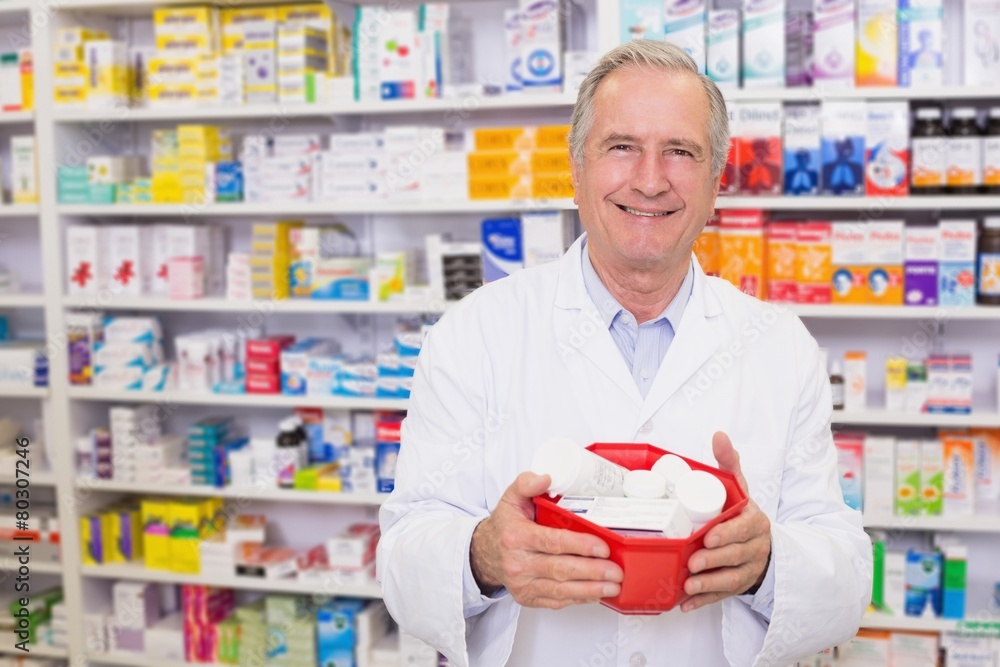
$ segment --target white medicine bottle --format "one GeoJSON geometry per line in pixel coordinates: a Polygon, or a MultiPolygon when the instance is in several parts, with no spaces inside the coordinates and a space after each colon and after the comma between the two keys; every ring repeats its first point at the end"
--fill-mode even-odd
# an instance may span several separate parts
{"type": "Polygon", "coordinates": [[[565,495],[622,497],[625,476],[628,471],[624,468],[585,449],[567,437],[553,437],[544,442],[535,453],[530,470],[537,475],[550,475],[551,483],[548,489],[549,495],[565,495]]]}

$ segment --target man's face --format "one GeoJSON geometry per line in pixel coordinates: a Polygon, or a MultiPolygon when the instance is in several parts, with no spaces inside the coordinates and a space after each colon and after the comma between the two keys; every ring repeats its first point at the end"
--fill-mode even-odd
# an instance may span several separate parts
{"type": "Polygon", "coordinates": [[[617,70],[602,81],[595,95],[595,121],[585,142],[582,163],[573,162],[575,198],[592,253],[603,263],[613,264],[620,270],[653,270],[689,259],[696,238],[712,214],[720,181],[711,174],[711,151],[708,130],[709,100],[697,77],[687,72],[672,73],[646,68],[617,70]]]}

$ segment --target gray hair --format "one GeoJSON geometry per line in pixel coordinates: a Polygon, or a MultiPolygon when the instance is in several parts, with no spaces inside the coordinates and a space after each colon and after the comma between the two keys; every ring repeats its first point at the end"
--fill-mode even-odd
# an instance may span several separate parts
{"type": "Polygon", "coordinates": [[[573,111],[569,136],[571,155],[576,162],[582,165],[584,145],[595,120],[594,100],[599,84],[610,74],[622,68],[646,67],[671,72],[689,72],[699,78],[709,100],[708,132],[711,145],[712,177],[717,178],[724,170],[730,146],[730,135],[727,110],[724,97],[713,81],[705,75],[700,74],[694,61],[682,48],[670,43],[644,39],[623,43],[605,54],[587,76],[580,87],[576,104],[573,111]]]}

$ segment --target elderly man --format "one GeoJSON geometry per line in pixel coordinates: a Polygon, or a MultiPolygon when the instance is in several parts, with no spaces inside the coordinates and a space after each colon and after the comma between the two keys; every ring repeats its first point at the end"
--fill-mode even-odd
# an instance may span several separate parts
{"type": "Polygon", "coordinates": [[[830,429],[830,387],[817,345],[797,318],[739,292],[724,280],[706,277],[692,256],[692,246],[713,210],[728,149],[727,112],[720,92],[679,48],[663,43],[638,40],[607,53],[581,86],[569,138],[576,198],[585,232],[558,262],[520,272],[482,288],[456,306],[435,326],[419,359],[408,418],[404,421],[395,493],[382,506],[378,570],[388,608],[402,628],[434,646],[459,665],[533,667],[623,665],[784,665],[853,636],[871,595],[871,547],[857,514],[843,505],[830,429]],[[619,594],[623,573],[600,538],[535,525],[531,498],[546,491],[550,479],[527,472],[537,446],[558,434],[584,445],[594,442],[647,442],[735,473],[753,499],[740,515],[709,530],[703,548],[691,557],[681,606],[658,616],[624,616],[595,602],[619,594]]]}

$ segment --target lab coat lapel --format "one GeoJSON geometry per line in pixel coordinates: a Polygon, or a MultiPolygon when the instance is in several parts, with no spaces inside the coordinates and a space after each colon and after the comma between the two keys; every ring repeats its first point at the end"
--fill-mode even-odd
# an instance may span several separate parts
{"type": "Polygon", "coordinates": [[[716,353],[721,339],[718,330],[717,316],[722,312],[721,305],[708,280],[697,261],[693,259],[695,270],[693,290],[673,340],[662,362],[644,403],[636,428],[645,423],[716,353]]]}
{"type": "Polygon", "coordinates": [[[593,383],[592,364],[624,392],[630,401],[638,407],[642,404],[642,399],[634,380],[596,307],[587,293],[583,280],[581,257],[584,235],[580,236],[561,259],[553,322],[558,351],[574,378],[582,384],[576,386],[585,390],[593,383]]]}

